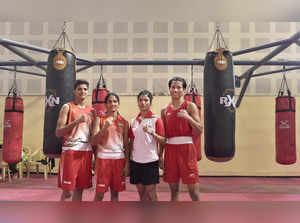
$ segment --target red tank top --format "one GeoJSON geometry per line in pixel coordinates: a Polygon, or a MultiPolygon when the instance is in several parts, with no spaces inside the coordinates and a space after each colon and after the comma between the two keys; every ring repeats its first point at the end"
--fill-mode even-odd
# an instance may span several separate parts
{"type": "MultiPolygon", "coordinates": [[[[107,130],[102,137],[99,143],[100,151],[103,152],[120,152],[124,151],[124,147],[123,142],[124,141],[123,137],[124,129],[125,131],[126,122],[125,118],[118,114],[117,119],[112,122],[112,125],[109,126],[107,130]]],[[[100,128],[103,128],[105,122],[108,117],[109,116],[105,115],[101,117],[100,122],[100,128]]]]}
{"type": "Polygon", "coordinates": [[[182,109],[187,109],[187,103],[188,102],[184,101],[180,108],[175,110],[174,111],[171,107],[171,104],[168,104],[168,105],[165,112],[165,121],[166,119],[165,131],[166,137],[169,138],[179,136],[192,136],[192,128],[187,120],[182,117],[177,117],[177,113],[182,109]]]}
{"type": "MultiPolygon", "coordinates": [[[[64,137],[64,144],[68,141],[74,141],[87,142],[89,141],[91,124],[92,121],[91,116],[88,116],[88,121],[86,122],[81,123],[75,126],[69,134],[64,137]]],[[[88,114],[91,112],[92,108],[91,106],[87,105],[83,108],[78,107],[74,102],[67,103],[69,106],[69,110],[67,123],[69,123],[77,119],[83,114],[88,114]]]]}

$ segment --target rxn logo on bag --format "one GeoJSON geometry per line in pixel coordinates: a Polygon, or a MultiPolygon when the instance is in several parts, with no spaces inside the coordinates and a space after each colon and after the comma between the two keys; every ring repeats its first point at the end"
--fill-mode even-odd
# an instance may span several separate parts
{"type": "Polygon", "coordinates": [[[54,106],[59,105],[60,99],[59,97],[55,97],[55,96],[51,94],[47,96],[46,99],[45,104],[46,102],[46,107],[56,107],[54,106]]]}
{"type": "Polygon", "coordinates": [[[220,97],[220,104],[225,106],[226,107],[231,107],[231,106],[235,108],[235,100],[234,102],[235,97],[228,94],[227,95],[220,97]]]}
{"type": "Polygon", "coordinates": [[[58,106],[60,102],[60,98],[58,97],[56,97],[56,90],[54,89],[48,89],[46,95],[45,104],[46,108],[52,108],[56,106],[57,104],[58,106]]]}

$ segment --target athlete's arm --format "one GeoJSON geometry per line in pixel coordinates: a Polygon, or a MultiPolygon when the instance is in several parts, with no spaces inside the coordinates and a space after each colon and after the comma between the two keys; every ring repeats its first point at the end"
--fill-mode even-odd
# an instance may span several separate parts
{"type": "Polygon", "coordinates": [[[134,136],[132,131],[132,127],[130,126],[129,125],[128,136],[128,141],[129,139],[128,145],[129,157],[130,157],[133,150],[133,146],[134,136]]]}
{"type": "MultiPolygon", "coordinates": [[[[158,153],[159,157],[159,167],[162,169],[164,169],[164,160],[163,155],[164,151],[165,143],[157,145],[159,146],[158,149],[159,149],[158,153]]],[[[166,120],[165,118],[166,108],[163,108],[161,111],[161,119],[163,123],[164,129],[165,131],[166,127],[166,120]]],[[[166,143],[166,139],[165,137],[165,141],[166,143]]]]}
{"type": "Polygon", "coordinates": [[[179,116],[183,117],[189,121],[189,123],[192,127],[198,134],[201,134],[203,130],[203,125],[200,119],[198,112],[198,110],[195,104],[191,102],[188,102],[187,105],[187,110],[183,110],[178,113],[179,116]]]}
{"type": "Polygon", "coordinates": [[[160,144],[164,145],[166,141],[165,137],[159,135],[155,132],[153,131],[151,134],[157,142],[161,143],[160,144]]]}
{"type": "Polygon", "coordinates": [[[125,156],[126,160],[129,160],[129,147],[128,149],[129,142],[129,138],[128,133],[129,125],[127,121],[125,123],[123,135],[123,144],[125,152],[125,156]]]}
{"type": "Polygon", "coordinates": [[[130,153],[129,142],[129,134],[128,136],[129,129],[129,125],[127,121],[125,123],[123,135],[123,142],[125,157],[125,167],[123,173],[126,176],[130,175],[129,174],[129,157],[130,153]]]}
{"type": "Polygon", "coordinates": [[[113,121],[113,117],[108,117],[104,122],[103,127],[100,128],[100,119],[101,118],[97,117],[95,123],[95,125],[93,129],[92,136],[92,144],[98,144],[101,139],[108,128],[112,123],[113,121]]]}
{"type": "Polygon", "coordinates": [[[56,137],[61,137],[66,135],[77,125],[82,122],[84,122],[87,120],[87,116],[85,115],[81,115],[80,118],[77,119],[68,124],[67,125],[68,115],[70,109],[68,104],[64,104],[61,109],[59,115],[58,121],[57,122],[56,133],[56,137]]]}
{"type": "Polygon", "coordinates": [[[128,160],[129,160],[133,150],[133,140],[135,139],[130,138],[129,141],[127,149],[128,147],[127,151],[128,149],[128,160]]]}
{"type": "Polygon", "coordinates": [[[92,125],[91,143],[93,145],[97,145],[100,139],[99,135],[98,137],[100,130],[100,118],[98,117],[96,117],[93,122],[92,125]]]}
{"type": "Polygon", "coordinates": [[[97,156],[98,149],[97,144],[98,144],[97,137],[94,136],[99,132],[100,128],[100,118],[95,115],[93,120],[92,122],[91,139],[91,144],[93,145],[92,147],[94,156],[93,154],[93,156],[92,167],[95,172],[95,167],[97,156]]]}
{"type": "Polygon", "coordinates": [[[166,138],[163,136],[165,136],[164,131],[164,125],[162,120],[161,119],[157,119],[156,124],[155,122],[156,128],[155,126],[156,131],[152,130],[154,129],[147,128],[146,130],[148,134],[152,135],[155,140],[160,144],[164,146],[166,141],[166,138]]]}
{"type": "Polygon", "coordinates": [[[166,108],[163,108],[161,111],[161,119],[163,122],[165,128],[166,126],[166,121],[165,116],[166,108]]]}
{"type": "MultiPolygon", "coordinates": [[[[92,142],[92,138],[94,125],[97,117],[96,111],[93,107],[92,110],[87,114],[90,116],[91,120],[91,124],[89,126],[89,131],[90,129],[89,134],[90,132],[89,142],[93,145],[94,145],[92,142]]],[[[93,146],[93,152],[95,149],[95,147],[93,146]]]]}

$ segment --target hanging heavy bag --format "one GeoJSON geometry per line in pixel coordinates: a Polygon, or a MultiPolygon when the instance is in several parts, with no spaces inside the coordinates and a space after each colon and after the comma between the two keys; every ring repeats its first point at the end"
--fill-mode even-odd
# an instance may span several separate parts
{"type": "Polygon", "coordinates": [[[291,96],[286,79],[285,75],[284,73],[283,77],[276,101],[275,131],[276,139],[276,161],[280,164],[292,164],[296,162],[296,139],[295,132],[296,134],[295,119],[295,98],[291,96]],[[284,90],[286,86],[287,95],[284,95],[284,90]]]}
{"type": "MultiPolygon", "coordinates": [[[[200,119],[201,119],[201,97],[195,89],[191,88],[191,90],[187,93],[185,94],[184,98],[187,102],[188,101],[195,103],[198,109],[198,111],[200,119]]],[[[198,133],[193,130],[192,135],[194,145],[196,149],[197,157],[197,161],[200,161],[202,157],[201,150],[201,134],[198,133]]]]}
{"type": "Polygon", "coordinates": [[[63,104],[74,100],[73,89],[73,85],[76,79],[76,73],[75,69],[76,59],[75,55],[71,52],[64,49],[55,49],[50,52],[48,57],[48,61],[46,83],[46,92],[45,109],[44,130],[43,151],[45,155],[52,158],[60,156],[62,147],[62,142],[63,138],[57,138],[55,134],[57,122],[60,110],[63,104]]]}
{"type": "Polygon", "coordinates": [[[235,149],[235,116],[234,85],[233,64],[231,52],[225,49],[221,48],[215,51],[207,52],[204,65],[204,122],[205,152],[208,159],[214,161],[221,162],[230,160],[234,157],[235,149]]]}
{"type": "Polygon", "coordinates": [[[8,163],[16,163],[22,160],[22,150],[23,128],[23,115],[24,111],[23,100],[18,94],[16,86],[16,78],[14,81],[13,87],[11,88],[5,101],[4,127],[3,134],[3,160],[8,163]]]}
{"type": "Polygon", "coordinates": [[[102,65],[101,68],[101,73],[97,83],[97,85],[95,89],[93,89],[92,98],[92,105],[95,110],[96,110],[97,116],[101,117],[102,116],[106,113],[105,98],[109,92],[106,86],[102,71],[103,71],[102,65]]]}
{"type": "MultiPolygon", "coordinates": [[[[198,90],[195,84],[194,85],[193,70],[193,64],[191,67],[191,82],[187,89],[187,92],[184,97],[185,100],[188,101],[192,102],[197,106],[198,112],[200,118],[201,120],[201,97],[198,93],[198,90]]],[[[194,129],[193,131],[192,134],[193,141],[196,151],[197,157],[197,161],[200,161],[202,157],[201,150],[201,134],[197,133],[194,129]]]]}

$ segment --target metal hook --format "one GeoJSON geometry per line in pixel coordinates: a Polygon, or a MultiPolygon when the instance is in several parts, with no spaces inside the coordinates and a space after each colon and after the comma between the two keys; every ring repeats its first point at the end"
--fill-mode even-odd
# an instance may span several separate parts
{"type": "Polygon", "coordinates": [[[64,21],[63,25],[62,26],[62,32],[65,33],[67,26],[67,21],[64,21]]]}
{"type": "Polygon", "coordinates": [[[194,86],[193,79],[193,65],[191,65],[191,88],[195,87],[194,86]]]}
{"type": "Polygon", "coordinates": [[[14,69],[14,80],[16,80],[17,70],[17,66],[15,64],[14,69]]]}
{"type": "Polygon", "coordinates": [[[219,32],[220,32],[220,22],[216,22],[216,31],[219,32]]]}

